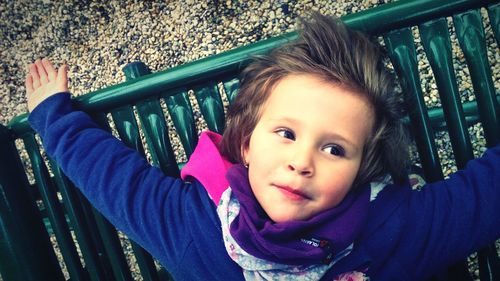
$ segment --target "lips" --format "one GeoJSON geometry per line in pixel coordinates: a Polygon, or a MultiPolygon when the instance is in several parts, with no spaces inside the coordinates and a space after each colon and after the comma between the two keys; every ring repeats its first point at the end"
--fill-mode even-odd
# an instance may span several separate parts
{"type": "Polygon", "coordinates": [[[301,191],[297,189],[295,189],[289,186],[283,185],[273,185],[276,187],[283,193],[286,197],[295,201],[307,200],[311,198],[308,195],[301,191]]]}

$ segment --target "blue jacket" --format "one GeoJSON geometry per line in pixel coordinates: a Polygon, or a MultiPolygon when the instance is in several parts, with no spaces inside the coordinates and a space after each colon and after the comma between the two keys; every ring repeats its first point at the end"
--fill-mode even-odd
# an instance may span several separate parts
{"type": "MultiPolygon", "coordinates": [[[[150,166],[142,156],[96,125],[86,113],[74,110],[68,93],[60,93],[49,98],[36,107],[29,117],[29,122],[42,138],[47,153],[53,157],[65,173],[81,190],[91,203],[108,218],[110,222],[147,250],[166,267],[176,280],[243,280],[241,269],[230,258],[225,251],[220,224],[215,205],[203,186],[197,180],[190,183],[166,176],[157,168],[150,166]]],[[[340,273],[367,268],[367,275],[373,280],[422,280],[500,237],[500,145],[485,152],[483,157],[469,162],[465,169],[456,173],[444,181],[429,184],[421,191],[412,191],[408,185],[400,186],[392,185],[385,188],[371,206],[368,222],[362,233],[355,242],[355,247],[350,255],[335,264],[321,280],[331,280],[340,273]]]]}

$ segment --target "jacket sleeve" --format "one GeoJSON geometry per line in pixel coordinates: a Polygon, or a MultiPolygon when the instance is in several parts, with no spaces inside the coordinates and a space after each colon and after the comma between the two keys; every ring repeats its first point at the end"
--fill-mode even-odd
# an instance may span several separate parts
{"type": "Polygon", "coordinates": [[[471,253],[493,242],[500,237],[500,145],[486,151],[483,157],[470,161],[463,170],[458,171],[445,180],[429,184],[420,192],[414,191],[409,199],[405,209],[407,213],[405,227],[403,232],[400,247],[402,260],[406,261],[405,267],[415,269],[411,276],[427,276],[427,272],[433,272],[467,257],[471,253]]]}
{"type": "MultiPolygon", "coordinates": [[[[42,102],[29,116],[29,122],[40,135],[47,153],[53,158],[63,171],[88,199],[113,225],[142,246],[163,263],[170,268],[174,266],[192,240],[184,220],[186,213],[186,203],[192,196],[199,197],[203,195],[200,190],[184,183],[179,179],[167,177],[157,168],[152,166],[137,152],[127,147],[123,143],[106,131],[99,128],[86,113],[73,110],[69,93],[59,93],[42,102]]],[[[207,201],[211,200],[205,195],[207,201]]]]}

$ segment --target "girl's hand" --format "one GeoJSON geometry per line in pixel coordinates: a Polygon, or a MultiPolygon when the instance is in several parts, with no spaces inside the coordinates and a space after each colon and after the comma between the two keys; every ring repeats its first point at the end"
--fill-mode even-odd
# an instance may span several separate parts
{"type": "Polygon", "coordinates": [[[45,58],[41,60],[37,59],[34,63],[29,66],[29,72],[26,78],[25,82],[27,94],[27,102],[30,113],[36,106],[49,97],[57,93],[68,91],[67,66],[63,65],[57,70],[48,59],[45,58]]]}

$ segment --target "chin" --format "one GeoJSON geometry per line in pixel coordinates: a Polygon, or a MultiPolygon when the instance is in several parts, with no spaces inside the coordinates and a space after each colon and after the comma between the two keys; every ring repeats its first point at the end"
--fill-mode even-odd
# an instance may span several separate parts
{"type": "Polygon", "coordinates": [[[304,214],[297,215],[293,215],[289,214],[288,215],[282,214],[277,214],[273,215],[269,215],[269,216],[273,222],[278,223],[282,223],[292,221],[298,221],[305,220],[309,219],[309,216],[305,216],[304,214]]]}

